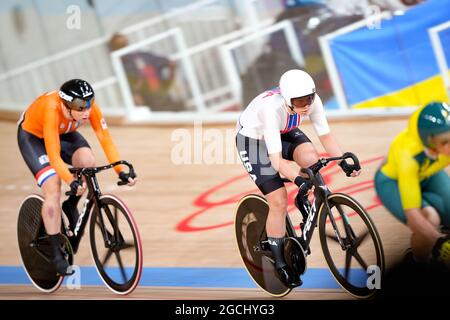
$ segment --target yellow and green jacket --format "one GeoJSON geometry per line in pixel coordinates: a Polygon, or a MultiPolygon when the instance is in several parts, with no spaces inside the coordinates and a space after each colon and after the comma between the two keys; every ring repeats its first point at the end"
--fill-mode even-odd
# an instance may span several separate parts
{"type": "Polygon", "coordinates": [[[398,181],[399,188],[402,205],[405,210],[416,208],[420,208],[422,199],[421,192],[420,183],[424,180],[440,171],[450,164],[450,157],[440,154],[437,158],[433,158],[427,153],[418,133],[418,120],[419,114],[423,107],[421,107],[413,113],[409,120],[408,127],[399,134],[391,143],[387,158],[381,168],[381,172],[388,177],[398,181]]]}

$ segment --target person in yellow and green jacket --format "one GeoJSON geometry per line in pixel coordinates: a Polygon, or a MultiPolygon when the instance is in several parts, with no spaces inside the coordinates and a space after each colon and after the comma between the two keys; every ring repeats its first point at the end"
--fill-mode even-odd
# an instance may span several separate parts
{"type": "Polygon", "coordinates": [[[407,225],[412,232],[411,247],[414,259],[421,262],[440,261],[450,267],[450,238],[443,230],[450,227],[450,178],[444,169],[450,164],[450,107],[444,102],[431,102],[415,111],[411,116],[407,127],[392,141],[387,157],[375,175],[375,187],[377,195],[387,210],[403,223],[407,225]]]}

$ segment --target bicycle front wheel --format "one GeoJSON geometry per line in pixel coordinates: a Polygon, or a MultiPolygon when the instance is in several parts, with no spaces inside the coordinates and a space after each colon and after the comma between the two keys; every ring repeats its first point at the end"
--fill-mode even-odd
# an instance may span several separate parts
{"type": "Polygon", "coordinates": [[[100,207],[94,206],[90,223],[90,239],[92,256],[98,272],[106,286],[115,293],[124,295],[128,294],[134,290],[138,284],[142,271],[143,254],[141,240],[137,226],[131,213],[122,201],[113,195],[101,195],[99,203],[100,207]]]}
{"type": "Polygon", "coordinates": [[[379,286],[385,265],[383,248],[379,235],[373,222],[360,204],[350,196],[339,193],[335,193],[328,196],[329,210],[324,202],[320,207],[319,228],[320,241],[324,255],[330,270],[338,283],[353,296],[362,299],[370,298],[376,293],[379,286]]]}

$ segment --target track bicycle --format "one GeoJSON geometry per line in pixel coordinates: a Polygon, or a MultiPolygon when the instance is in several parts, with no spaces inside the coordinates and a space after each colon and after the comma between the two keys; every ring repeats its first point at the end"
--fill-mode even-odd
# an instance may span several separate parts
{"type": "MultiPolygon", "coordinates": [[[[321,246],[325,259],[332,274],[341,287],[357,298],[372,298],[377,291],[375,287],[367,284],[372,273],[368,271],[379,272],[380,277],[384,273],[385,263],[384,251],[377,229],[371,218],[360,204],[355,199],[343,193],[334,193],[330,191],[319,171],[333,161],[351,159],[358,168],[360,163],[353,153],[346,153],[340,157],[323,158],[308,168],[302,168],[301,172],[307,175],[307,180],[313,188],[314,200],[311,204],[301,202],[299,209],[304,219],[300,226],[301,232],[298,236],[288,214],[286,218],[286,235],[284,245],[284,257],[289,267],[300,276],[307,271],[307,256],[311,254],[310,243],[315,229],[318,225],[321,246]],[[356,262],[353,268],[352,261],[356,262]]],[[[269,209],[268,203],[264,197],[254,194],[248,194],[241,199],[237,206],[235,218],[235,232],[238,248],[245,267],[251,277],[259,287],[272,296],[279,297],[287,295],[292,289],[284,285],[276,275],[275,262],[267,240],[266,227],[266,221],[269,209]]],[[[291,182],[284,178],[283,182],[291,182]]]]}
{"type": "MultiPolygon", "coordinates": [[[[87,224],[90,218],[89,230],[91,254],[100,278],[109,289],[118,294],[127,294],[133,291],[138,284],[142,271],[143,254],[142,249],[142,244],[137,225],[129,209],[119,198],[111,194],[102,194],[97,179],[96,174],[120,164],[128,167],[130,175],[134,175],[134,170],[132,164],[122,160],[105,166],[68,169],[81,181],[83,176],[87,184],[88,193],[73,231],[65,219],[62,219],[61,231],[62,235],[62,249],[69,264],[73,265],[73,257],[77,252],[87,224]]],[[[56,291],[65,277],[57,273],[51,261],[51,245],[45,229],[41,213],[44,198],[37,194],[31,194],[24,199],[19,210],[17,232],[20,254],[25,272],[35,287],[44,292],[50,293],[56,291]]],[[[124,185],[128,182],[119,181],[117,185],[124,185]]],[[[65,193],[70,196],[70,191],[65,193]]]]}

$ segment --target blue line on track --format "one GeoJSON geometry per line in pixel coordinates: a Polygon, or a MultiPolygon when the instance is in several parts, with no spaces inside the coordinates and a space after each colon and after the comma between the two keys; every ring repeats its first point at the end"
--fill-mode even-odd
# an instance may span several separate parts
{"type": "MultiPolygon", "coordinates": [[[[221,288],[255,288],[257,287],[249,276],[245,269],[241,268],[169,268],[146,267],[143,270],[139,286],[184,287],[221,288]]],[[[339,286],[327,268],[310,268],[306,272],[302,277],[303,283],[302,288],[307,289],[337,289],[339,286]]],[[[22,267],[18,266],[0,266],[0,285],[29,284],[31,283],[22,267]]],[[[103,285],[102,281],[98,275],[95,267],[84,266],[79,269],[81,275],[80,282],[81,285],[103,285]]],[[[118,276],[117,269],[111,271],[118,276]]],[[[72,282],[76,280],[72,279],[72,282]]]]}

